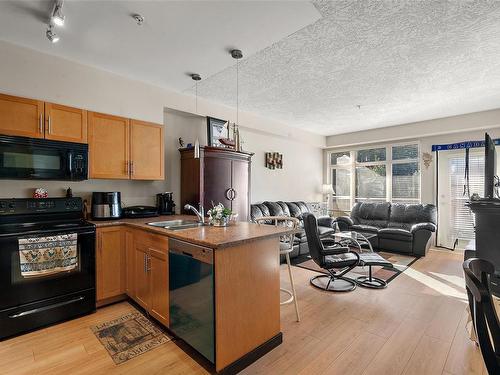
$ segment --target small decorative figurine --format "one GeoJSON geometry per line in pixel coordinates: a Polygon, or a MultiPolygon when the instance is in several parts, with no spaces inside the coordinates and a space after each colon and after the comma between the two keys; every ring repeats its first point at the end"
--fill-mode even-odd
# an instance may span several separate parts
{"type": "Polygon", "coordinates": [[[184,142],[182,138],[183,137],[179,137],[178,139],[179,145],[180,147],[178,148],[184,148],[184,142]]]}

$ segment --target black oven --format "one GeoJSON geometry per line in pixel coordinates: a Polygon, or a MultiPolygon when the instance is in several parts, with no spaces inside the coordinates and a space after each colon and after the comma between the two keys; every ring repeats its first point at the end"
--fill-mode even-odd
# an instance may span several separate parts
{"type": "Polygon", "coordinates": [[[0,199],[0,340],[41,327],[93,312],[95,308],[95,249],[96,233],[95,226],[82,218],[82,202],[80,198],[50,198],[46,199],[0,199]]]}
{"type": "Polygon", "coordinates": [[[84,144],[22,137],[0,136],[0,178],[5,179],[31,179],[54,180],[74,180],[72,181],[85,180],[88,178],[88,145],[84,144]]]}

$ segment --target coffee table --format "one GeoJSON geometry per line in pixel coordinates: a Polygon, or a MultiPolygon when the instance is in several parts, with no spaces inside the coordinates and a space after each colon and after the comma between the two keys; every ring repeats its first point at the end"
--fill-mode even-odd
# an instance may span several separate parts
{"type": "Polygon", "coordinates": [[[370,233],[364,233],[353,231],[344,231],[342,232],[338,232],[333,235],[336,241],[344,245],[348,245],[351,244],[357,247],[361,253],[367,249],[362,246],[368,246],[369,252],[374,253],[373,248],[369,240],[376,237],[378,234],[370,233]]]}

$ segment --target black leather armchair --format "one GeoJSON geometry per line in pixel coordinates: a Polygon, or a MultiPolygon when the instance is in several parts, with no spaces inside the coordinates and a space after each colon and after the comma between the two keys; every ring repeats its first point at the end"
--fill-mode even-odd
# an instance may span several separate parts
{"type": "Polygon", "coordinates": [[[353,230],[365,233],[374,233],[378,235],[371,240],[372,246],[377,249],[394,252],[407,253],[417,256],[424,256],[431,245],[431,239],[433,234],[436,230],[436,209],[434,205],[428,204],[406,204],[396,203],[392,204],[387,202],[380,203],[362,202],[357,202],[353,208],[350,217],[341,217],[337,218],[337,223],[341,231],[353,230]]]}
{"type": "MultiPolygon", "coordinates": [[[[270,216],[285,216],[294,217],[300,220],[302,224],[303,215],[311,211],[309,206],[304,202],[287,202],[279,201],[275,202],[265,201],[265,202],[251,205],[251,221],[254,222],[258,218],[270,216]]],[[[294,258],[300,255],[309,254],[309,250],[307,238],[304,230],[300,230],[296,235],[294,241],[293,250],[290,254],[290,258],[294,258]]],[[[318,230],[319,234],[322,238],[331,236],[335,231],[335,219],[328,217],[321,217],[317,219],[318,225],[318,230]]]]}
{"type": "Polygon", "coordinates": [[[303,215],[304,227],[309,245],[310,254],[315,263],[320,267],[328,271],[329,275],[320,275],[313,277],[310,281],[312,285],[323,290],[343,292],[354,290],[357,283],[353,280],[344,276],[348,272],[358,265],[360,258],[358,254],[354,252],[350,252],[349,248],[345,247],[331,239],[322,239],[319,237],[317,220],[313,214],[307,213],[303,215]]]}

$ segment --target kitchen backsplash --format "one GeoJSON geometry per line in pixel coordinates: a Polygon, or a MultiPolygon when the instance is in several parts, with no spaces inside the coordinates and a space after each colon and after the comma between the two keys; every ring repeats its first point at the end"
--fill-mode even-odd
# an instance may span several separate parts
{"type": "MultiPolygon", "coordinates": [[[[141,205],[155,205],[156,194],[167,190],[165,181],[140,181],[118,180],[90,180],[77,182],[59,181],[12,180],[0,180],[0,198],[27,198],[32,197],[35,188],[43,188],[47,190],[50,197],[64,197],[68,187],[71,187],[74,196],[81,197],[90,201],[90,196],[93,191],[120,191],[122,199],[122,206],[141,205]]],[[[179,197],[173,198],[177,202],[179,197]]]]}

